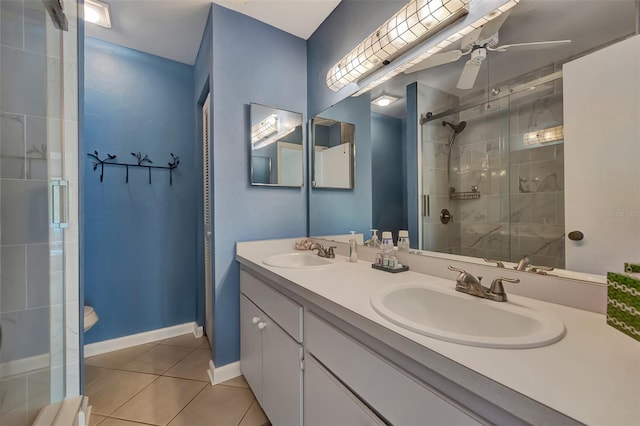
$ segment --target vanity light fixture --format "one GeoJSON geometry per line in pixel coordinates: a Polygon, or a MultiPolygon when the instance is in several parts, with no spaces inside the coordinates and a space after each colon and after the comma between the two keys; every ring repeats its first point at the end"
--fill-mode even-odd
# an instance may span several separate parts
{"type": "Polygon", "coordinates": [[[252,149],[257,150],[267,146],[281,139],[286,136],[295,131],[295,126],[283,132],[273,135],[256,143],[253,143],[252,149]]]}
{"type": "MultiPolygon", "coordinates": [[[[518,4],[521,0],[508,0],[502,5],[441,41],[434,46],[422,53],[412,58],[406,62],[378,78],[372,81],[351,96],[356,97],[368,92],[372,89],[396,76],[405,71],[422,62],[429,57],[439,52],[448,47],[456,41],[476,30],[488,22],[498,17],[511,9],[518,4]]],[[[465,3],[469,2],[465,0],[465,3]]]]}
{"type": "Polygon", "coordinates": [[[260,141],[260,140],[270,136],[278,132],[279,128],[279,119],[277,114],[272,114],[252,127],[251,132],[251,140],[254,145],[260,141]]]}
{"type": "Polygon", "coordinates": [[[524,134],[523,137],[523,145],[530,145],[541,144],[555,141],[564,139],[564,129],[562,125],[554,127],[540,130],[524,134]]]}
{"type": "Polygon", "coordinates": [[[105,28],[111,28],[110,6],[106,3],[102,2],[98,0],[84,0],[84,21],[95,24],[101,26],[105,28]]]}
{"type": "Polygon", "coordinates": [[[411,0],[406,6],[401,9],[332,67],[328,71],[326,78],[327,86],[333,91],[337,91],[381,67],[389,64],[394,59],[427,36],[433,34],[468,13],[468,0],[411,0]]]}
{"type": "Polygon", "coordinates": [[[387,106],[396,101],[400,98],[397,97],[388,95],[383,95],[371,101],[371,104],[378,106],[383,107],[387,106]]]}

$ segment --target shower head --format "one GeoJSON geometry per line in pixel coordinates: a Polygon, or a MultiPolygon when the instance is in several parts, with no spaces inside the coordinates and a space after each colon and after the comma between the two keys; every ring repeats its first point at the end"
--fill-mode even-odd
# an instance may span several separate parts
{"type": "Polygon", "coordinates": [[[467,124],[467,122],[466,121],[462,121],[457,124],[457,125],[446,121],[442,121],[442,126],[449,126],[454,130],[454,134],[458,134],[462,132],[465,128],[467,124]]]}

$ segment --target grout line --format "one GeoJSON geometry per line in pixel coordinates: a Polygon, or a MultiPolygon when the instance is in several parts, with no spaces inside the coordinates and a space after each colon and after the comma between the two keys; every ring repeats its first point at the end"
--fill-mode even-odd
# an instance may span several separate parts
{"type": "Polygon", "coordinates": [[[171,418],[167,424],[169,424],[183,412],[195,399],[199,395],[207,388],[206,384],[192,399],[188,401],[176,415],[172,418],[171,418]]]}
{"type": "Polygon", "coordinates": [[[254,398],[251,404],[249,404],[249,406],[244,414],[238,423],[239,426],[247,415],[253,405],[257,403],[257,400],[254,395],[254,398]]]}

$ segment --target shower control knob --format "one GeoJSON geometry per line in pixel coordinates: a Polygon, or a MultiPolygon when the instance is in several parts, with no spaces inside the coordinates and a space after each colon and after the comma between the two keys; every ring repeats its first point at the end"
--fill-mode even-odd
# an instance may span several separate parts
{"type": "Polygon", "coordinates": [[[259,323],[260,322],[260,318],[258,317],[253,317],[252,319],[252,323],[255,324],[259,323]]]}
{"type": "Polygon", "coordinates": [[[258,324],[258,328],[261,330],[265,328],[266,326],[267,325],[263,322],[259,322],[258,324]]]}
{"type": "Polygon", "coordinates": [[[573,241],[579,241],[583,240],[584,236],[584,234],[580,231],[572,231],[568,233],[568,238],[573,241]]]}

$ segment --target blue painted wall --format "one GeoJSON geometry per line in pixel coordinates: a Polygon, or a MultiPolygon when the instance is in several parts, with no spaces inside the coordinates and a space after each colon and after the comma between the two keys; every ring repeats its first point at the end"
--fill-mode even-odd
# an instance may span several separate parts
{"type": "Polygon", "coordinates": [[[368,94],[355,98],[347,98],[321,114],[322,117],[351,123],[355,125],[355,181],[353,190],[310,188],[309,197],[309,217],[310,235],[320,235],[343,234],[353,230],[368,236],[372,221],[372,183],[371,176],[372,154],[371,123],[371,109],[370,98],[368,94]]]}
{"type": "Polygon", "coordinates": [[[195,165],[195,123],[193,101],[193,67],[144,53],[88,38],[85,43],[85,76],[83,150],[80,161],[88,161],[85,153],[97,150],[102,155],[109,153],[118,155],[118,160],[129,162],[135,160],[129,153],[139,151],[147,155],[157,164],[166,164],[172,153],[180,156],[180,167],[175,171],[173,186],[169,185],[167,171],[152,171],[152,184],[148,185],[146,169],[131,169],[126,185],[124,168],[105,167],[103,184],[99,182],[99,174],[90,167],[84,167],[82,195],[84,220],[84,268],[85,302],[96,309],[101,321],[85,334],[85,344],[183,323],[195,320],[196,294],[196,229],[197,203],[193,188],[198,181],[195,165]]]}
{"type": "Polygon", "coordinates": [[[343,0],[308,40],[308,76],[309,116],[312,117],[355,92],[355,86],[348,86],[337,92],[331,91],[326,84],[326,77],[327,71],[363,40],[379,27],[384,22],[406,4],[408,0],[343,0]]]}
{"type": "Polygon", "coordinates": [[[214,4],[212,11],[213,45],[213,142],[214,186],[213,203],[215,234],[214,238],[215,328],[213,348],[216,367],[239,360],[239,266],[235,259],[235,241],[241,241],[302,236],[306,231],[305,192],[303,188],[288,188],[252,187],[249,183],[249,149],[250,143],[249,104],[253,102],[304,113],[307,107],[306,41],[233,11],[214,4]]]}
{"type": "Polygon", "coordinates": [[[406,212],[403,207],[405,191],[403,182],[406,182],[405,172],[403,166],[403,120],[396,118],[372,112],[371,119],[372,151],[372,226],[382,231],[391,231],[396,242],[399,229],[406,229],[406,212]]]}

